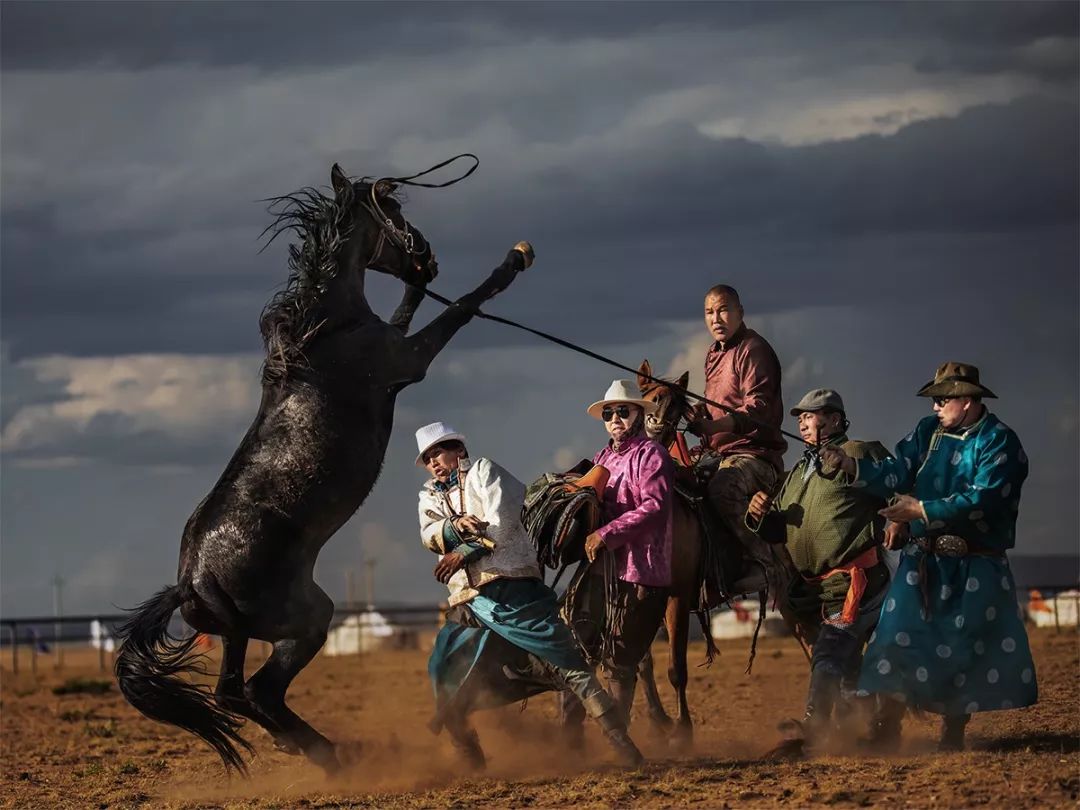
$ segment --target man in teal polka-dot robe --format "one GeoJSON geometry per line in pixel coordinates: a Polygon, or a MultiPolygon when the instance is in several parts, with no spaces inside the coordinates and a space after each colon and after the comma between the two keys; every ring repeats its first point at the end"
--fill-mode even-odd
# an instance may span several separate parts
{"type": "Polygon", "coordinates": [[[935,415],[924,418],[896,447],[895,458],[857,461],[829,447],[822,452],[826,462],[843,468],[852,486],[883,497],[896,496],[882,514],[891,520],[909,523],[911,534],[864,659],[859,688],[885,697],[870,738],[883,744],[898,742],[902,712],[893,701],[944,716],[941,750],[962,750],[965,728],[972,713],[1030,706],[1038,700],[1035,671],[1005,551],[1014,547],[1021,488],[1028,472],[1028,461],[1016,433],[986,409],[982,400],[996,396],[979,382],[978,369],[968,364],[946,363],[918,394],[932,398],[935,415]]]}

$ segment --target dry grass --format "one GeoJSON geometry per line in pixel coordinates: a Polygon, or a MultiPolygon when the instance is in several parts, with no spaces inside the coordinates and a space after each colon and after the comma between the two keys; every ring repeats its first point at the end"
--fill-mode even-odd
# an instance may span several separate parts
{"type": "MultiPolygon", "coordinates": [[[[444,737],[434,738],[424,727],[432,706],[423,653],[404,651],[341,659],[319,658],[298,678],[289,694],[293,707],[340,744],[352,763],[341,776],[330,781],[303,761],[275,752],[260,729],[247,728],[258,752],[248,780],[228,779],[207,747],[181,731],[156,725],[136,714],[117,693],[53,695],[53,688],[76,676],[96,679],[96,653],[68,655],[68,667],[60,674],[42,666],[38,676],[5,672],[0,690],[0,754],[3,764],[1,804],[6,807],[168,807],[172,808],[369,807],[684,807],[866,806],[969,807],[980,805],[1022,807],[1075,806],[1080,792],[1080,688],[1077,634],[1040,631],[1031,636],[1041,685],[1041,703],[1032,709],[976,715],[970,727],[971,751],[947,756],[932,752],[938,728],[932,719],[907,721],[902,755],[888,759],[865,757],[842,748],[833,754],[796,763],[773,764],[757,758],[776,741],[775,723],[800,711],[806,680],[806,663],[792,640],[763,639],[753,677],[744,676],[745,645],[730,643],[711,670],[693,668],[690,698],[698,724],[694,752],[677,757],[639,721],[633,730],[652,762],[638,772],[611,769],[602,739],[591,729],[587,758],[571,756],[560,750],[551,696],[533,699],[523,714],[516,706],[476,717],[491,763],[486,775],[466,775],[444,737]]],[[[657,645],[658,673],[666,671],[665,653],[657,645]]],[[[702,659],[701,647],[690,650],[693,664],[702,659]]]]}

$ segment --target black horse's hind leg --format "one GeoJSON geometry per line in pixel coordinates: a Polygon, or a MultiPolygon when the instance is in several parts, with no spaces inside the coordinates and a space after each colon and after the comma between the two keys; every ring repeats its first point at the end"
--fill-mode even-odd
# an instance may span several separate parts
{"type": "Polygon", "coordinates": [[[302,621],[307,620],[305,625],[293,625],[288,629],[296,635],[275,641],[271,655],[263,665],[245,684],[244,693],[250,703],[269,724],[262,723],[273,735],[279,747],[285,750],[296,748],[311,760],[329,772],[336,771],[340,766],[334,744],[287,707],[285,701],[285,694],[292,680],[313,658],[324,644],[333,612],[333,601],[312,582],[308,591],[313,603],[308,611],[299,608],[292,599],[287,606],[302,621]]]}
{"type": "Polygon", "coordinates": [[[244,694],[244,665],[248,641],[247,637],[223,635],[221,639],[222,653],[222,665],[215,691],[216,702],[224,708],[247,717],[251,717],[252,711],[244,694]]]}
{"type": "Polygon", "coordinates": [[[256,723],[265,729],[274,739],[276,748],[288,754],[298,754],[302,753],[298,746],[288,737],[282,734],[280,728],[269,718],[263,715],[249,700],[245,693],[244,668],[248,643],[248,638],[244,636],[222,636],[221,640],[223,653],[222,667],[215,691],[215,699],[219,705],[256,723]]]}

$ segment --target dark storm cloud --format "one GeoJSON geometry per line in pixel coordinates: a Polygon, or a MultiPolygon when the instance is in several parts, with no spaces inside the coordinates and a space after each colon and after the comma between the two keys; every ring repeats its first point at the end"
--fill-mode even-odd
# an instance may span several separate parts
{"type": "MultiPolygon", "coordinates": [[[[899,276],[915,284],[934,283],[944,295],[963,288],[968,279],[956,270],[978,268],[985,278],[1008,275],[1035,242],[1046,260],[1033,270],[1048,283],[1075,288],[1078,110],[1077,105],[1035,98],[971,109],[955,118],[918,122],[889,137],[875,136],[797,147],[708,138],[686,126],[668,126],[582,155],[576,164],[530,172],[527,165],[501,187],[489,176],[484,187],[463,185],[442,193],[459,205],[418,192],[410,211],[443,256],[453,257],[438,287],[457,294],[476,284],[516,233],[534,240],[541,255],[525,296],[513,290],[493,305],[498,311],[543,322],[556,315],[577,338],[602,325],[604,342],[616,342],[649,320],[685,317],[699,293],[723,274],[762,288],[764,310],[792,306],[791,292],[808,272],[819,282],[798,292],[801,306],[877,297],[890,292],[899,276]],[[923,258],[886,250],[900,238],[925,245],[934,235],[965,240],[969,255],[958,257],[940,249],[923,258]],[[611,286],[611,273],[645,280],[657,268],[670,268],[673,275],[643,298],[633,286],[611,286]],[[597,320],[594,301],[607,298],[612,318],[597,320]]],[[[172,236],[167,222],[148,222],[140,229],[67,232],[54,221],[55,207],[14,210],[3,220],[4,334],[15,358],[31,353],[107,354],[122,351],[249,351],[257,349],[257,311],[284,277],[280,245],[257,255],[261,211],[253,202],[248,217],[238,215],[228,187],[206,195],[207,220],[219,212],[227,227],[218,237],[211,226],[198,245],[175,254],[161,243],[172,236]]],[[[393,292],[382,295],[383,309],[390,307],[393,292]]]]}
{"type": "MultiPolygon", "coordinates": [[[[410,192],[405,210],[433,241],[442,263],[437,289],[453,296],[472,288],[519,238],[535,241],[538,264],[486,308],[582,342],[634,366],[646,355],[662,370],[702,372],[701,292],[721,280],[741,290],[751,323],[772,341],[783,363],[786,401],[820,385],[842,390],[861,436],[893,444],[926,410],[912,393],[946,357],[976,363],[1001,398],[992,407],[1019,432],[1033,462],[1021,517],[1024,552],[1072,549],[1077,519],[1078,214],[1076,3],[414,4],[4,3],[2,8],[3,196],[0,214],[3,471],[3,610],[26,614],[57,566],[88,573],[73,601],[87,610],[139,601],[151,584],[173,580],[179,530],[231,454],[258,406],[258,311],[285,279],[284,243],[258,254],[263,197],[326,181],[334,160],[356,175],[416,171],[461,150],[480,153],[481,171],[451,190],[410,192]]],[[[426,381],[403,392],[382,478],[368,503],[323,553],[321,582],[340,599],[342,568],[357,564],[357,536],[365,536],[390,596],[437,599],[442,588],[424,579],[432,561],[416,540],[413,429],[444,418],[470,433],[475,451],[494,456],[525,480],[596,450],[603,430],[581,410],[621,373],[494,324],[474,321],[440,356],[426,381]]],[[[401,294],[398,282],[375,275],[368,292],[384,314],[401,294]]]]}
{"type": "Polygon", "coordinates": [[[4,8],[3,69],[52,69],[96,65],[139,69],[173,63],[190,63],[220,66],[251,64],[274,71],[290,67],[361,63],[384,58],[436,53],[515,37],[523,39],[570,34],[613,38],[669,25],[722,25],[728,28],[773,22],[811,13],[798,5],[772,4],[763,8],[742,3],[710,8],[707,4],[586,3],[570,5],[542,3],[423,3],[369,4],[326,2],[287,3],[185,2],[101,3],[11,3],[4,8]]]}
{"type": "Polygon", "coordinates": [[[1075,3],[860,4],[856,3],[512,3],[414,3],[380,4],[328,3],[143,2],[137,3],[6,3],[3,12],[3,45],[0,63],[5,70],[105,66],[136,69],[179,63],[218,66],[255,65],[268,70],[353,63],[439,52],[500,41],[566,37],[610,39],[667,29],[732,30],[775,27],[794,21],[813,21],[816,39],[912,38],[930,42],[931,50],[920,63],[928,70],[962,67],[978,72],[1016,67],[1039,71],[1048,69],[1019,55],[1001,56],[1001,52],[1052,37],[1076,38],[1080,18],[1075,3]]]}

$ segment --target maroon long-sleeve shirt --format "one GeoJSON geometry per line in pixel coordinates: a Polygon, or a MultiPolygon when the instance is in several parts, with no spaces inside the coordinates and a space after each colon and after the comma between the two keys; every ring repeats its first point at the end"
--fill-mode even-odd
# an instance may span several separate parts
{"type": "MultiPolygon", "coordinates": [[[[715,342],[706,355],[705,366],[706,381],[705,397],[733,409],[736,421],[735,433],[717,433],[709,437],[708,444],[712,451],[722,455],[743,454],[761,457],[774,465],[778,471],[784,470],[782,457],[787,445],[780,432],[783,415],[780,362],[770,344],[756,332],[743,324],[727,342],[715,342]],[[745,420],[746,415],[769,426],[763,427],[745,420]]],[[[711,420],[721,418],[726,412],[709,404],[708,409],[711,420]]]]}

